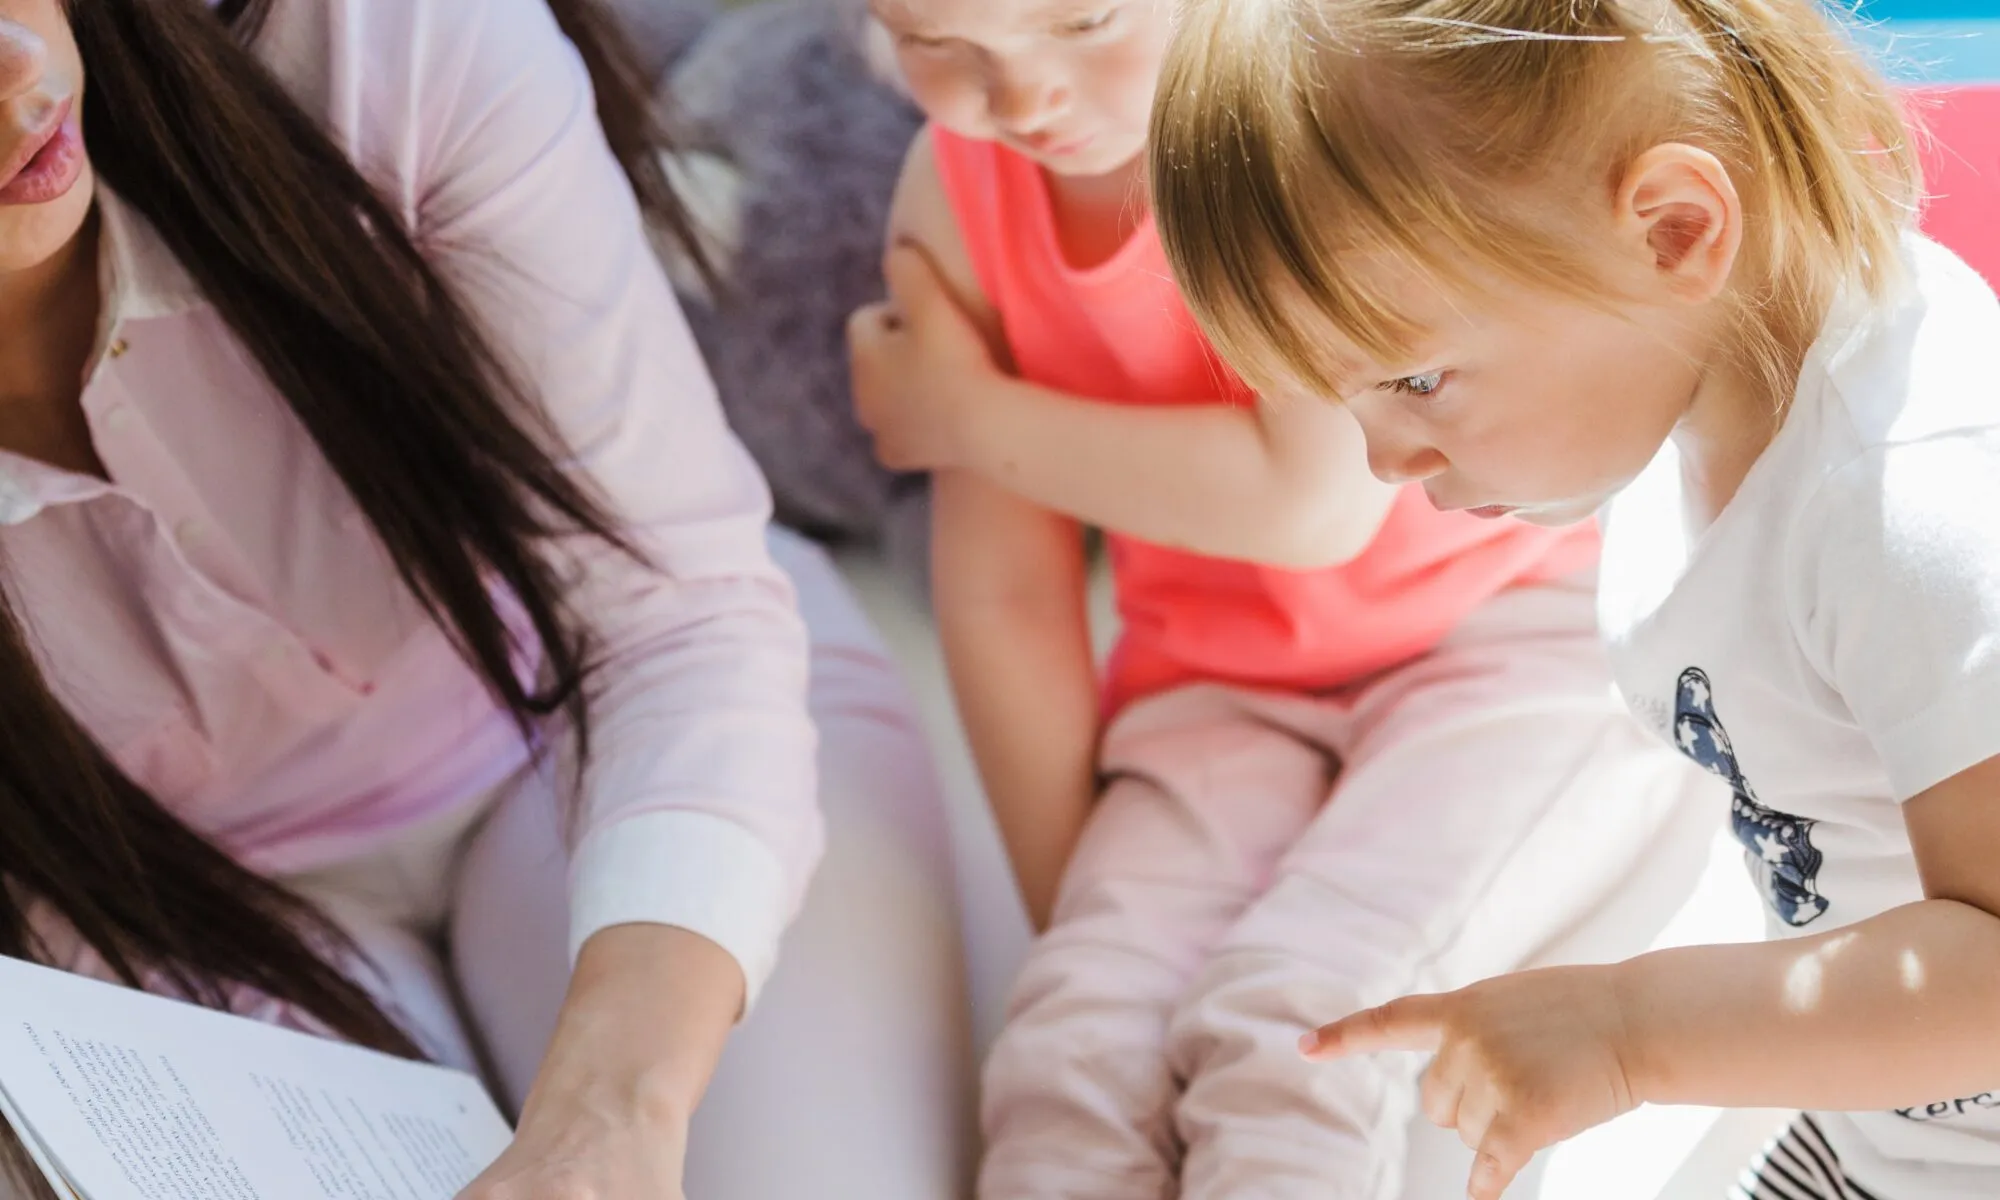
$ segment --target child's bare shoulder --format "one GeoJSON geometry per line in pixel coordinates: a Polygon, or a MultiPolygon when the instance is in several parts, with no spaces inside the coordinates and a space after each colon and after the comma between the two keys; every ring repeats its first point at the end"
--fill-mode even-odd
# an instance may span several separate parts
{"type": "Polygon", "coordinates": [[[998,331],[998,316],[979,281],[940,175],[929,127],[918,131],[905,157],[890,209],[887,246],[892,247],[901,242],[914,242],[926,252],[963,309],[990,333],[998,331]]]}

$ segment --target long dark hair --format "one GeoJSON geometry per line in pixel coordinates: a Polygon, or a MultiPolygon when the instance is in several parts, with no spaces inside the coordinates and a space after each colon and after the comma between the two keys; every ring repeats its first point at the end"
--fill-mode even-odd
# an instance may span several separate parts
{"type": "MultiPolygon", "coordinates": [[[[98,174],[152,224],[299,419],[381,538],[404,582],[524,729],[559,714],[584,738],[591,640],[573,613],[541,545],[556,532],[582,532],[625,547],[607,511],[556,463],[560,449],[537,404],[508,374],[463,305],[341,150],[262,67],[249,48],[274,0],[79,0],[69,12],[89,78],[84,114],[98,174]],[[538,682],[516,676],[513,643],[488,588],[497,585],[515,596],[532,623],[546,666],[538,682]]],[[[355,947],[312,905],[248,870],[176,819],[113,763],[48,688],[10,599],[0,594],[0,954],[45,959],[28,917],[37,903],[61,918],[128,984],[163,980],[195,1002],[226,1007],[229,987],[243,985],[309,1013],[337,1035],[385,1051],[415,1056],[413,1041],[337,966],[355,947]]],[[[639,72],[598,0],[548,0],[592,73],[603,128],[652,218],[672,232],[688,228],[656,158],[662,145],[639,72]]]]}

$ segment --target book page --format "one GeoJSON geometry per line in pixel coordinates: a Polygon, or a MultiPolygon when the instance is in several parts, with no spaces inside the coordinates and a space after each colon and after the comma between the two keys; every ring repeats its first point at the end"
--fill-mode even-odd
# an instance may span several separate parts
{"type": "Polygon", "coordinates": [[[0,957],[0,1092],[31,1153],[85,1200],[450,1200],[505,1148],[512,1134],[477,1079],[463,1073],[393,1057],[0,957]]]}

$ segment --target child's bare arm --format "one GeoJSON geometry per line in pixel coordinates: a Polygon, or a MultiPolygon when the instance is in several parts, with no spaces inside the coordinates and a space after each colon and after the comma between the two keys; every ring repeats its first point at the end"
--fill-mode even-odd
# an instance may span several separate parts
{"type": "Polygon", "coordinates": [[[1018,379],[991,341],[994,323],[977,290],[926,140],[920,138],[905,166],[894,206],[904,214],[887,259],[891,300],[861,311],[851,329],[857,406],[885,464],[901,469],[970,470],[1055,512],[1139,538],[1207,554],[1303,568],[1337,564],[1356,555],[1372,540],[1396,493],[1371,476],[1359,427],[1341,406],[1308,399],[1169,407],[1121,405],[1062,393],[1018,379]]]}
{"type": "Polygon", "coordinates": [[[1503,976],[1447,995],[1410,997],[1351,1016],[1310,1036],[1307,1049],[1319,1058],[1404,1049],[1437,1055],[1424,1083],[1424,1111],[1481,1152],[1470,1194],[1477,1200],[1494,1199],[1534,1152],[1643,1103],[1863,1111],[1953,1105],[1956,1098],[1983,1095],[2000,1086],[2000,1040],[1993,1037],[1993,1015],[2000,1010],[2000,878],[1991,867],[2000,850],[2000,763],[1997,756],[1906,801],[1904,810],[1928,898],[1813,938],[1660,951],[1612,966],[1561,968],[1503,976]]]}
{"type": "MultiPolygon", "coordinates": [[[[1069,520],[965,471],[943,470],[933,484],[933,598],[959,711],[1030,918],[1038,929],[1048,922],[1059,880],[1094,799],[1098,714],[1097,685],[1085,605],[1085,563],[1080,527],[1069,520]]],[[[980,341],[982,353],[1004,362],[1006,352],[999,322],[979,287],[937,183],[927,138],[918,138],[892,206],[891,237],[921,244],[980,341]],[[927,178],[931,187],[912,187],[910,180],[927,178]]]]}
{"type": "Polygon", "coordinates": [[[2000,1008],[2000,845],[2000,757],[1961,773],[1904,803],[1904,813],[1928,899],[1817,937],[1762,945],[1667,951],[1634,961],[1626,969],[1641,1099],[1662,1103],[1865,1110],[1943,1103],[2000,1087],[2000,1041],[1993,1034],[2000,1008]]]}
{"type": "Polygon", "coordinates": [[[966,467],[1084,522],[1194,552],[1300,569],[1336,565],[1357,556],[1375,535],[1396,493],[1371,475],[1360,428],[1342,406],[1310,399],[1262,400],[1255,406],[1140,407],[1098,402],[1053,391],[1007,376],[994,376],[965,403],[963,449],[966,467]]]}
{"type": "Polygon", "coordinates": [[[933,597],[959,712],[1030,919],[1038,931],[1048,925],[1059,883],[1095,799],[1098,706],[1084,598],[1084,558],[1078,526],[965,472],[943,472],[934,479],[933,597]]]}

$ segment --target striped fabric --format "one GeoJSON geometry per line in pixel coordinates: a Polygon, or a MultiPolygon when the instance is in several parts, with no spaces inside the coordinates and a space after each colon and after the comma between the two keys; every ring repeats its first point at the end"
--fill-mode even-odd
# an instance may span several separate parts
{"type": "Polygon", "coordinates": [[[1729,1200],[1881,1200],[1873,1193],[1847,1178],[1815,1118],[1806,1112],[1770,1142],[1745,1171],[1736,1186],[1729,1192],[1729,1200]]]}

